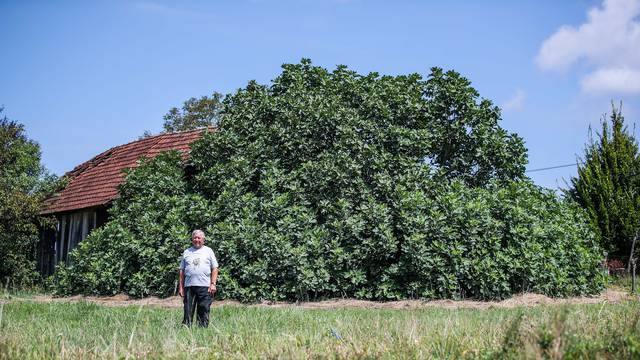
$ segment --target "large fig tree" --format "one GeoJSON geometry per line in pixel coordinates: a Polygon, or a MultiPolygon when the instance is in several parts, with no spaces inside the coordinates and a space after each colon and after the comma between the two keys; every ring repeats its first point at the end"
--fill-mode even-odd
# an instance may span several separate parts
{"type": "MultiPolygon", "coordinates": [[[[175,202],[166,202],[145,190],[144,181],[153,189],[167,179],[160,171],[151,171],[156,160],[140,167],[127,177],[137,187],[123,186],[124,197],[136,200],[118,204],[113,211],[118,226],[90,236],[87,241],[111,243],[117,232],[121,238],[143,236],[139,222],[165,224],[153,238],[173,239],[180,230],[188,238],[187,228],[203,228],[221,263],[219,287],[222,296],[249,301],[264,299],[302,300],[341,296],[373,299],[478,297],[484,299],[505,297],[519,291],[535,291],[556,296],[596,292],[602,285],[596,269],[601,254],[580,209],[559,200],[554,193],[535,187],[524,175],[527,153],[521,138],[499,127],[500,110],[479,95],[461,75],[434,68],[425,79],[416,74],[400,76],[361,75],[341,65],[331,72],[305,61],[284,65],[282,73],[268,86],[253,82],[224,99],[217,128],[192,145],[190,162],[195,168],[195,176],[181,179],[174,165],[171,179],[178,179],[182,190],[175,202]],[[170,227],[163,214],[171,215],[181,227],[170,227]]],[[[159,274],[135,263],[128,273],[143,281],[159,274]]],[[[59,282],[66,292],[88,291],[70,279],[70,271],[59,282]]],[[[109,290],[141,294],[134,283],[123,281],[109,290]]],[[[143,293],[168,294],[171,286],[147,288],[143,293]]],[[[93,254],[104,247],[86,245],[77,250],[93,254]]],[[[92,274],[93,269],[79,266],[85,257],[76,255],[76,267],[92,274]]],[[[100,281],[91,282],[91,291],[100,293],[103,288],[100,281]]]]}
{"type": "Polygon", "coordinates": [[[322,296],[353,296],[361,298],[445,297],[472,296],[486,298],[503,297],[517,291],[534,290],[556,295],[591,291],[599,287],[593,284],[599,252],[579,210],[566,205],[525,181],[526,150],[520,137],[499,127],[500,110],[478,94],[459,73],[434,68],[426,79],[417,74],[402,76],[361,75],[341,65],[332,73],[305,60],[298,64],[283,65],[283,73],[267,86],[253,82],[225,100],[225,109],[217,131],[204,137],[193,147],[192,160],[198,171],[193,187],[215,205],[215,215],[198,223],[212,234],[225,267],[225,284],[233,295],[245,299],[304,299],[322,296]],[[543,264],[554,269],[548,277],[542,277],[543,264]],[[577,269],[588,269],[586,277],[572,273],[577,269]],[[466,201],[448,201],[449,197],[463,197],[466,201]],[[583,254],[570,261],[573,252],[583,254]],[[468,200],[478,208],[468,209],[468,200]]]}

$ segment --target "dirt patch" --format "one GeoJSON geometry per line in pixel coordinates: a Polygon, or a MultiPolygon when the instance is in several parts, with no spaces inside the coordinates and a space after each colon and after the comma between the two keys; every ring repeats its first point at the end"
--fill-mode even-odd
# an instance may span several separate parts
{"type": "MultiPolygon", "coordinates": [[[[256,304],[244,305],[237,301],[229,300],[215,301],[212,306],[217,307],[230,305],[272,308],[336,309],[341,308],[401,309],[411,309],[434,308],[457,309],[465,308],[472,309],[505,308],[511,308],[525,306],[570,304],[618,303],[636,299],[627,293],[619,290],[609,289],[598,296],[590,297],[552,298],[542,295],[529,293],[521,294],[502,301],[445,300],[424,301],[420,300],[410,300],[382,302],[348,299],[337,299],[314,302],[289,303],[285,302],[264,302],[256,304]]],[[[72,302],[85,301],[107,306],[148,306],[166,308],[182,308],[182,299],[176,296],[162,299],[155,297],[151,297],[140,299],[133,299],[126,295],[121,294],[108,297],[86,296],[78,296],[59,298],[41,295],[29,300],[34,300],[40,302],[72,302]]]]}

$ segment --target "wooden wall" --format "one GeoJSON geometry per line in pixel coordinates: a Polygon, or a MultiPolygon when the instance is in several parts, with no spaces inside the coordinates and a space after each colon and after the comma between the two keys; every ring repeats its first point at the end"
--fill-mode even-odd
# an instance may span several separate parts
{"type": "Polygon", "coordinates": [[[69,254],[80,242],[84,240],[93,229],[102,225],[107,221],[107,213],[105,208],[96,208],[92,209],[61,214],[56,214],[57,222],[57,227],[55,231],[45,231],[41,232],[41,239],[38,248],[38,269],[44,276],[52,274],[56,265],[63,262],[69,264],[69,254]]]}

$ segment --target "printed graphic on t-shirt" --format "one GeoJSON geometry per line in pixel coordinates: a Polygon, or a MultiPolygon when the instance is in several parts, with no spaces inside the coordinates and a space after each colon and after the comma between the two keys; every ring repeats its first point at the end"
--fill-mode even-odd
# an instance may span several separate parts
{"type": "Polygon", "coordinates": [[[204,247],[199,249],[189,248],[183,254],[181,262],[181,269],[183,269],[185,277],[185,286],[210,286],[212,268],[218,267],[218,264],[215,258],[215,253],[209,248],[204,247]]]}

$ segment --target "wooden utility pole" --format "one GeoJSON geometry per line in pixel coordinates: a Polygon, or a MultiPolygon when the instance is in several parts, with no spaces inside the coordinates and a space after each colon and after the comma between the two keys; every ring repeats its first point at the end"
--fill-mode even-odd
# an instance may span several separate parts
{"type": "Polygon", "coordinates": [[[631,273],[631,262],[633,261],[634,257],[635,247],[636,241],[638,237],[638,231],[637,229],[633,240],[631,249],[628,263],[628,267],[627,272],[630,273],[631,273]]]}
{"type": "Polygon", "coordinates": [[[636,230],[636,233],[633,240],[630,253],[628,267],[628,273],[630,273],[632,277],[632,283],[631,294],[635,294],[636,292],[636,265],[635,248],[636,242],[638,238],[638,230],[636,230]]]}
{"type": "Polygon", "coordinates": [[[636,292],[636,258],[632,258],[630,262],[632,271],[632,283],[631,294],[635,294],[636,292]]]}

